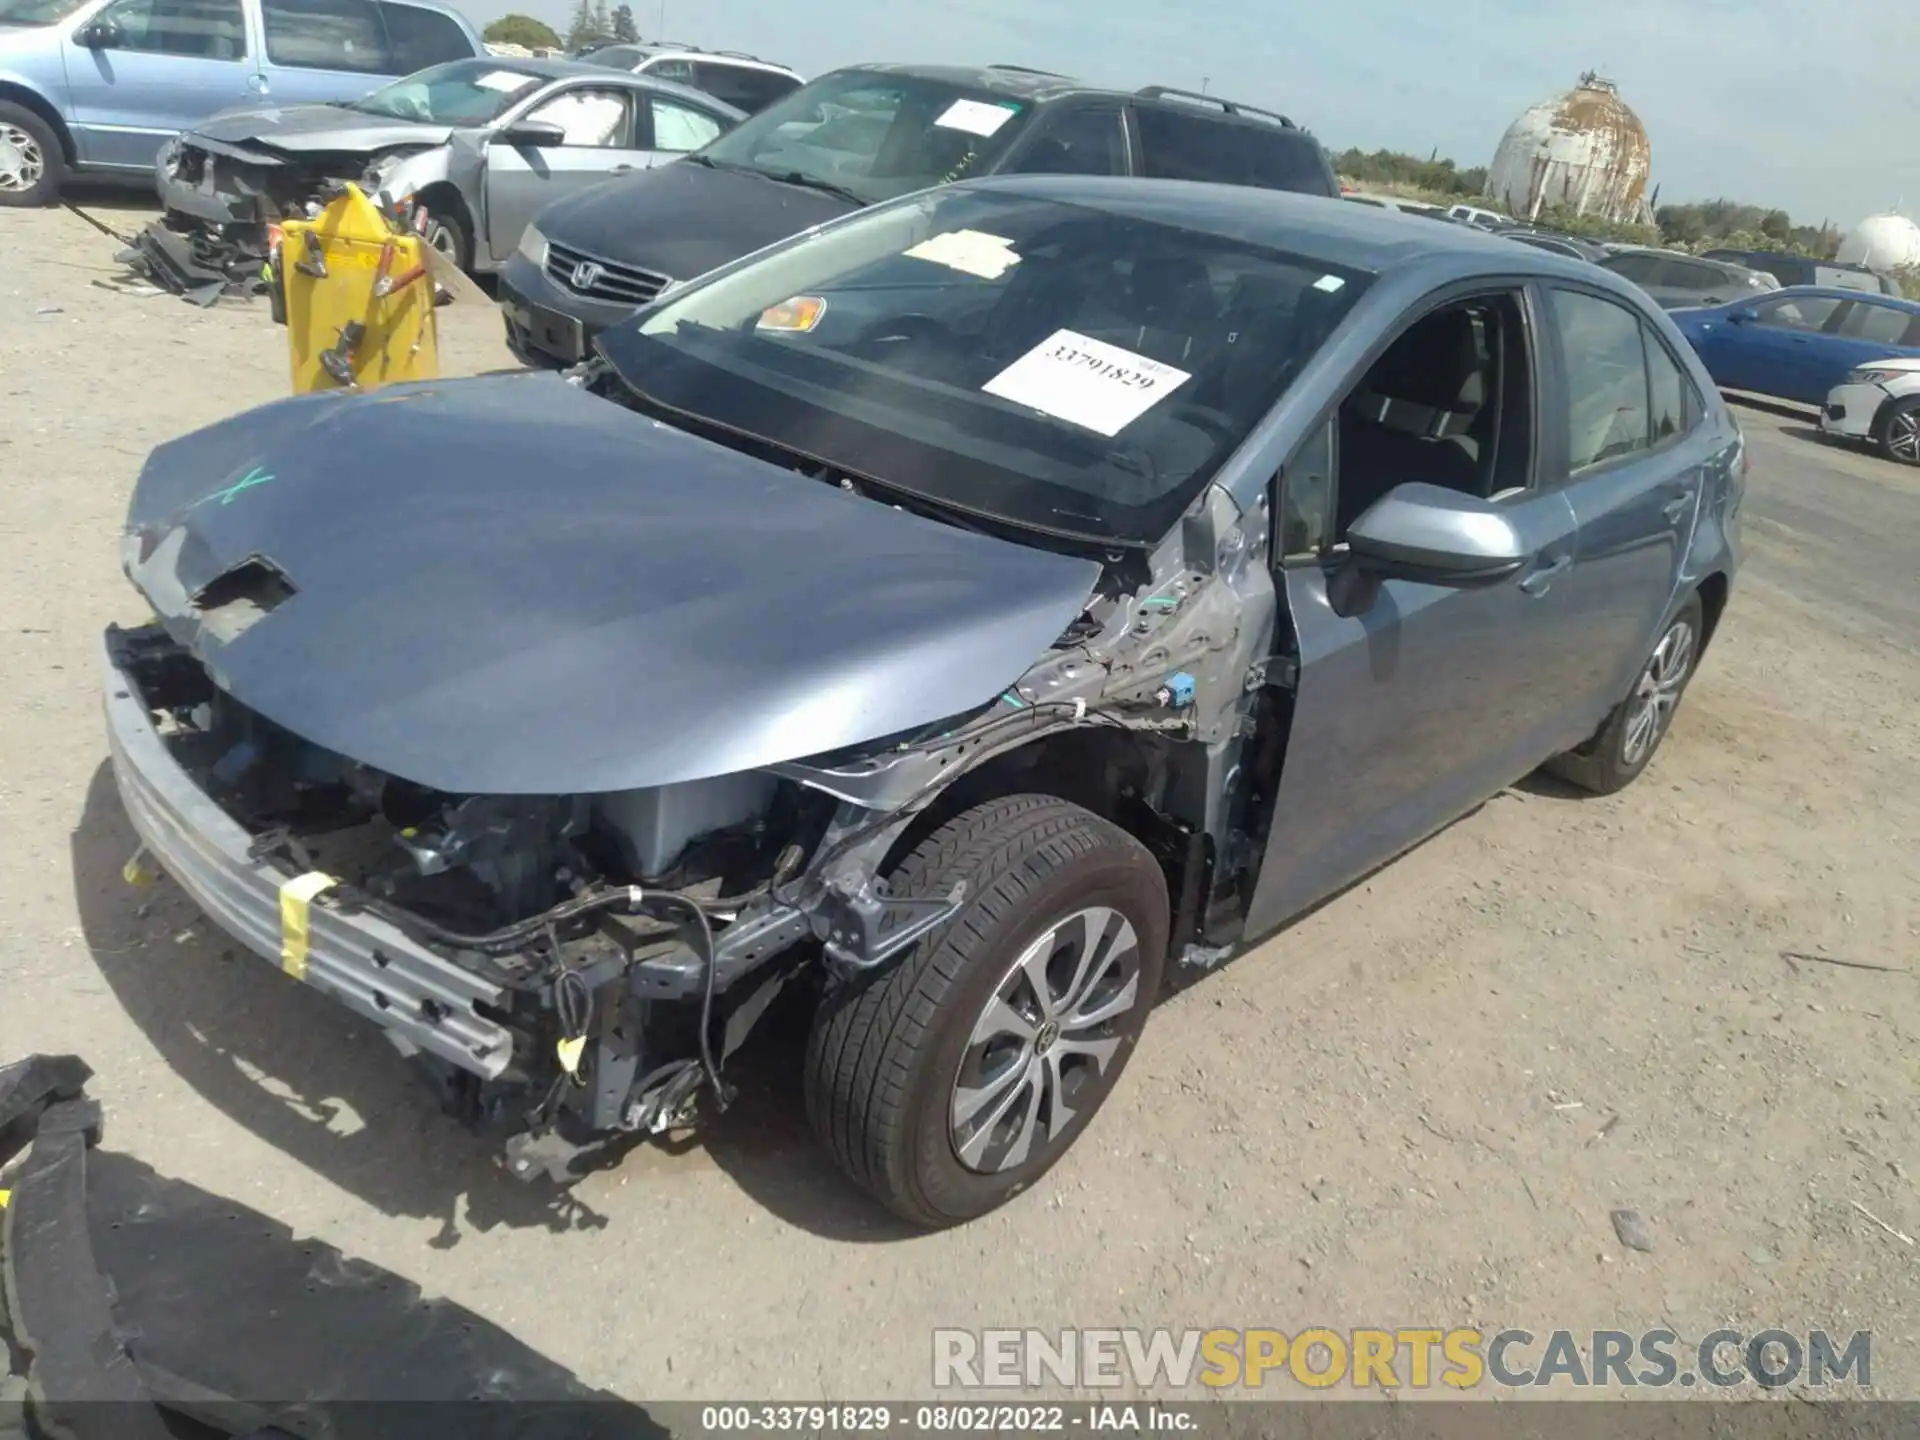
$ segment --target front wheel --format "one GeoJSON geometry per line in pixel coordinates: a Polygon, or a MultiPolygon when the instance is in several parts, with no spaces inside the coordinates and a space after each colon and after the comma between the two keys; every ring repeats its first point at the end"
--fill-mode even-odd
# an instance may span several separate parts
{"type": "Polygon", "coordinates": [[[1914,395],[1890,403],[1878,419],[1875,428],[1875,443],[1885,458],[1907,465],[1920,465],[1920,395],[1914,395]]]}
{"type": "Polygon", "coordinates": [[[64,158],[59,139],[37,113],[20,105],[0,101],[0,206],[27,207],[51,205],[57,200],[63,176],[64,158]]]}
{"type": "Polygon", "coordinates": [[[1665,736],[1696,665],[1704,634],[1704,611],[1698,592],[1691,594],[1669,622],[1637,676],[1629,696],[1615,708],[1592,741],[1579,750],[1556,757],[1546,765],[1550,772],[1596,794],[1613,794],[1632,782],[1646,767],[1665,736]]]}
{"type": "Polygon", "coordinates": [[[1167,892],[1160,866],[1137,840],[1103,818],[1054,796],[1024,795],[993,801],[957,816],[927,837],[892,876],[895,895],[937,897],[964,880],[967,894],[961,912],[891,968],[829,991],[815,1019],[808,1046],[806,1090],[809,1117],[847,1175],[896,1214],[927,1229],[960,1223],[1002,1205],[1049,1170],[1084,1129],[1119,1079],[1159,991],[1169,928],[1167,892]]]}

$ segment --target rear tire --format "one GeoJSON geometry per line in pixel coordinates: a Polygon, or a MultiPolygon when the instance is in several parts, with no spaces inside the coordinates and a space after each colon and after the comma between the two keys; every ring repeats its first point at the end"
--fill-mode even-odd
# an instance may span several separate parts
{"type": "Polygon", "coordinates": [[[1897,463],[1920,466],[1920,394],[1888,402],[1876,420],[1874,438],[1875,446],[1883,456],[1897,463]]]}
{"type": "Polygon", "coordinates": [[[1704,607],[1697,591],[1689,596],[1663,629],[1661,637],[1639,671],[1629,696],[1617,705],[1592,741],[1578,750],[1554,757],[1544,769],[1594,794],[1612,794],[1626,787],[1644,771],[1663,741],[1685,689],[1694,673],[1704,640],[1704,607]]]}
{"type": "Polygon", "coordinates": [[[975,1218],[1003,1204],[1044,1174],[1077,1139],[1119,1079],[1160,989],[1169,926],[1166,884],[1158,863],[1135,838],[1099,816],[1053,796],[1023,795],[992,801],[951,819],[921,842],[891,877],[896,895],[935,898],[966,882],[960,913],[885,970],[829,989],[816,1015],[807,1049],[806,1096],[810,1120],[846,1174],[899,1217],[929,1229],[975,1218]]]}
{"type": "Polygon", "coordinates": [[[56,203],[65,174],[64,152],[58,136],[40,115],[18,104],[0,101],[0,207],[45,207],[56,203]]]}

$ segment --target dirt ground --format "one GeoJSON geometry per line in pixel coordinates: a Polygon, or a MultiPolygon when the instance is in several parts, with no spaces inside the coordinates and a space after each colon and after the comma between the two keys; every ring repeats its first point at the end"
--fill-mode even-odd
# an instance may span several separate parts
{"type": "MultiPolygon", "coordinates": [[[[1874,1331],[1873,1392],[1920,1398],[1920,1249],[1873,1224],[1920,1236],[1920,909],[1920,474],[1823,445],[1804,420],[1743,410],[1755,451],[1747,571],[1666,747],[1640,784],[1600,801],[1529,780],[1159,1011],[1115,1100],[1048,1182],[985,1222],[931,1237],[904,1236],[840,1180],[805,1131],[789,1049],[767,1046],[735,1108],[696,1144],[643,1149],[562,1199],[501,1177],[485,1149],[439,1115],[386,1044],[343,1011],[223,941],[176,892],[129,890],[119,872],[135,845],[104,764],[97,643],[103,624],[145,614],[118,571],[115,539],[133,477],[152,445],[285,391],[286,357],[262,307],[210,310],[107,291],[114,244],[70,213],[0,211],[0,812],[0,1055],[74,1050],[96,1068],[113,1147],[448,1295],[595,1384],[637,1400],[740,1395],[849,1399],[928,1395],[934,1326],[1554,1327],[1874,1331]],[[1618,1206],[1641,1212],[1654,1248],[1625,1250],[1608,1219],[1618,1206]]],[[[444,311],[449,369],[508,365],[490,311],[444,311]]]]}

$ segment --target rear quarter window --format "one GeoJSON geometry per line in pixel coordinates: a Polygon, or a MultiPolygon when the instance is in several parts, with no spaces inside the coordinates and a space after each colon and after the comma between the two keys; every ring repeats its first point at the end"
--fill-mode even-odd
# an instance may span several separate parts
{"type": "Polygon", "coordinates": [[[271,64],[296,68],[393,75],[401,73],[393,64],[379,10],[373,0],[264,0],[262,10],[266,55],[271,64]]]}
{"type": "Polygon", "coordinates": [[[1260,124],[1232,121],[1160,106],[1137,106],[1136,117],[1141,143],[1141,173],[1148,177],[1212,182],[1323,195],[1338,194],[1317,141],[1303,132],[1260,124]]]}

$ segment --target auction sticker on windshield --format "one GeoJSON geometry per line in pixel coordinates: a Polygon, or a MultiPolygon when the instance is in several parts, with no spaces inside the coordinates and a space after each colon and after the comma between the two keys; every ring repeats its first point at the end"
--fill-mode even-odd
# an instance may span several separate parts
{"type": "Polygon", "coordinates": [[[982,387],[985,392],[1058,418],[1111,438],[1190,378],[1190,373],[1063,328],[996,375],[982,387]]]}
{"type": "Polygon", "coordinates": [[[936,235],[905,250],[903,255],[943,265],[951,269],[983,279],[998,280],[1021,259],[1007,238],[969,229],[961,229],[936,235]]]}
{"type": "Polygon", "coordinates": [[[480,87],[509,94],[515,93],[526,88],[535,82],[536,77],[516,72],[500,70],[487,73],[476,78],[473,83],[480,87]]]}
{"type": "Polygon", "coordinates": [[[960,130],[984,137],[993,136],[1016,112],[1008,107],[964,98],[955,101],[936,119],[935,124],[940,127],[960,130]]]}

